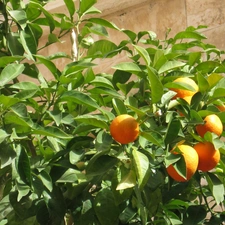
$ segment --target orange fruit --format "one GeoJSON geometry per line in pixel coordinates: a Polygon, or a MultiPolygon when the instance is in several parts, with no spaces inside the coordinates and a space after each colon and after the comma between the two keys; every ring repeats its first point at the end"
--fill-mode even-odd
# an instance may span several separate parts
{"type": "Polygon", "coordinates": [[[209,131],[210,132],[214,133],[219,136],[222,134],[223,130],[223,125],[220,119],[217,115],[213,114],[206,116],[204,120],[204,124],[200,124],[196,126],[196,130],[198,134],[202,137],[204,137],[205,133],[209,131]]]}
{"type": "Polygon", "coordinates": [[[134,117],[131,116],[127,114],[124,114],[117,116],[112,122],[110,125],[110,132],[113,138],[118,142],[122,144],[126,144],[132,142],[136,140],[139,134],[139,124],[134,117]]]}
{"type": "Polygon", "coordinates": [[[220,160],[220,151],[215,149],[214,145],[212,143],[208,142],[198,142],[194,147],[199,157],[199,158],[198,170],[200,170],[204,172],[211,170],[215,167],[220,160]]]}
{"type": "Polygon", "coordinates": [[[216,107],[222,112],[224,112],[225,110],[225,105],[217,105],[216,107]]]}
{"type": "Polygon", "coordinates": [[[182,83],[187,84],[193,87],[194,91],[190,90],[174,88],[171,88],[171,90],[177,93],[174,97],[174,99],[179,98],[181,98],[185,100],[190,104],[192,96],[199,90],[198,86],[195,82],[195,81],[190,78],[186,77],[181,77],[176,79],[172,82],[175,83],[182,83]]]}
{"type": "MultiPolygon", "coordinates": [[[[167,171],[170,177],[171,177],[175,180],[180,182],[184,182],[190,180],[190,179],[195,173],[197,169],[198,163],[199,162],[198,155],[194,148],[188,145],[179,145],[177,146],[181,152],[182,156],[183,155],[186,166],[186,179],[183,177],[177,172],[172,164],[167,167],[167,171]]],[[[175,151],[172,150],[171,153],[176,154],[180,154],[175,151]]]]}

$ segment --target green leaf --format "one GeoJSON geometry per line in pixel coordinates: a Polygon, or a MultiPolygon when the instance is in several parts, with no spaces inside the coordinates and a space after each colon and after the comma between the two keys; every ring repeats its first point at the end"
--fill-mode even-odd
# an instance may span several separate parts
{"type": "Polygon", "coordinates": [[[154,58],[153,65],[156,70],[159,70],[168,60],[166,56],[165,55],[165,51],[161,49],[157,49],[157,50],[154,55],[154,58]]]}
{"type": "Polygon", "coordinates": [[[180,132],[181,125],[180,120],[176,118],[172,118],[169,123],[167,129],[164,139],[165,144],[166,146],[171,143],[175,141],[174,140],[178,137],[179,130],[180,132]]]}
{"type": "Polygon", "coordinates": [[[117,98],[116,98],[112,99],[112,101],[113,107],[117,114],[118,115],[123,114],[127,114],[127,111],[123,101],[117,98]]]}
{"type": "Polygon", "coordinates": [[[57,68],[55,64],[45,57],[41,55],[35,55],[36,58],[39,59],[40,62],[45,65],[54,76],[56,78],[58,78],[59,77],[61,73],[60,72],[57,68]]]}
{"type": "Polygon", "coordinates": [[[67,77],[71,76],[80,71],[82,71],[86,69],[90,69],[94,66],[96,65],[87,60],[80,60],[82,61],[78,61],[67,64],[64,69],[62,73],[62,75],[65,75],[67,77]]]}
{"type": "Polygon", "coordinates": [[[45,18],[46,22],[46,25],[49,26],[50,30],[50,34],[55,28],[55,22],[53,16],[50,14],[52,13],[50,13],[42,7],[42,5],[35,1],[30,1],[29,3],[31,6],[32,7],[36,8],[41,10],[44,15],[46,19],[45,18]]]}
{"type": "Polygon", "coordinates": [[[6,84],[14,79],[22,73],[24,69],[25,68],[23,64],[18,64],[12,63],[14,64],[8,64],[2,71],[0,75],[0,87],[4,87],[5,84],[6,86],[6,84]]]}
{"type": "Polygon", "coordinates": [[[98,1],[96,0],[81,0],[80,3],[80,7],[78,13],[80,17],[87,13],[90,8],[98,1]]]}
{"type": "Polygon", "coordinates": [[[25,28],[27,24],[27,18],[26,13],[25,11],[21,9],[22,10],[12,10],[7,12],[11,15],[10,16],[14,19],[14,21],[18,23],[22,29],[26,29],[25,28]]]}
{"type": "Polygon", "coordinates": [[[93,126],[108,130],[108,125],[106,119],[102,117],[93,115],[80,115],[82,116],[78,116],[74,118],[75,120],[84,124],[93,125],[93,126]]]}
{"type": "Polygon", "coordinates": [[[120,211],[117,205],[115,204],[115,200],[112,192],[108,189],[105,188],[98,192],[94,201],[94,209],[97,217],[101,224],[102,225],[113,225],[118,224],[118,220],[120,212],[120,211]]]}
{"type": "MultiPolygon", "coordinates": [[[[10,205],[9,195],[7,195],[3,197],[0,202],[0,220],[3,221],[6,216],[7,215],[14,210],[13,209],[13,208],[11,204],[10,205]]],[[[7,221],[6,225],[8,223],[7,221]]]]}
{"type": "Polygon", "coordinates": [[[24,49],[28,56],[29,61],[30,60],[33,60],[34,62],[33,54],[36,54],[37,49],[37,45],[36,38],[35,38],[33,33],[30,32],[29,28],[25,29],[27,30],[20,31],[20,37],[21,43],[24,49]]]}
{"type": "Polygon", "coordinates": [[[117,52],[117,45],[114,43],[108,40],[98,40],[92,44],[88,50],[87,55],[90,57],[101,57],[106,58],[114,56],[117,52]]]}
{"type": "Polygon", "coordinates": [[[135,149],[132,150],[132,151],[134,167],[135,169],[138,181],[138,185],[140,189],[143,189],[147,181],[150,176],[151,172],[150,167],[149,160],[147,156],[141,152],[135,149]]]}
{"type": "Polygon", "coordinates": [[[58,110],[54,110],[56,111],[47,111],[47,112],[51,118],[55,121],[55,122],[58,127],[61,123],[62,119],[62,112],[58,110]]]}
{"type": "Polygon", "coordinates": [[[173,165],[178,174],[184,178],[185,180],[187,175],[186,168],[186,164],[184,158],[182,154],[180,154],[180,157],[178,161],[173,165]]]}
{"type": "Polygon", "coordinates": [[[189,55],[188,63],[190,66],[194,66],[197,62],[198,63],[201,57],[201,52],[191,52],[189,55]]]}
{"type": "Polygon", "coordinates": [[[53,190],[53,186],[51,176],[44,170],[42,170],[39,174],[38,176],[39,178],[42,182],[45,187],[51,192],[53,190]]]}
{"type": "Polygon", "coordinates": [[[99,132],[96,138],[95,147],[97,151],[105,151],[110,150],[112,142],[113,142],[112,138],[110,134],[104,130],[103,130],[99,132]]]}
{"type": "Polygon", "coordinates": [[[53,127],[48,126],[44,127],[39,126],[32,130],[32,134],[37,134],[47,136],[63,139],[71,139],[72,137],[71,135],[66,133],[62,130],[56,127],[51,126],[53,127]]]}
{"type": "Polygon", "coordinates": [[[133,43],[134,41],[135,40],[137,36],[136,33],[130,30],[128,30],[122,29],[122,32],[126,34],[131,40],[133,43]]]}
{"type": "Polygon", "coordinates": [[[159,133],[152,131],[148,132],[142,131],[141,133],[140,131],[140,136],[144,137],[146,139],[150,142],[158,146],[162,146],[161,147],[165,144],[164,143],[162,135],[159,134],[159,133]]]}
{"type": "Polygon", "coordinates": [[[93,80],[89,83],[91,84],[98,87],[99,86],[111,88],[113,89],[113,86],[110,80],[104,77],[100,74],[99,76],[95,76],[94,80],[93,80]]]}
{"type": "Polygon", "coordinates": [[[214,174],[210,172],[209,171],[206,175],[206,179],[209,185],[209,187],[214,197],[217,204],[218,205],[222,202],[224,201],[224,186],[220,179],[214,174]]]}
{"type": "Polygon", "coordinates": [[[112,83],[113,83],[115,89],[118,90],[117,84],[119,83],[120,84],[125,84],[130,78],[132,74],[131,72],[124,71],[120,70],[116,70],[113,75],[112,79],[112,83]]]}
{"type": "Polygon", "coordinates": [[[177,61],[173,60],[175,61],[168,61],[163,65],[161,66],[158,72],[160,74],[162,74],[171,70],[173,70],[184,66],[185,64],[186,66],[186,63],[179,61],[177,61]]]}
{"type": "Polygon", "coordinates": [[[0,143],[2,143],[5,139],[5,138],[9,136],[9,134],[7,134],[4,130],[0,129],[0,143]]]}
{"type": "Polygon", "coordinates": [[[122,178],[119,184],[117,185],[116,190],[123,190],[125,189],[134,187],[136,184],[136,178],[135,174],[133,170],[130,170],[128,174],[127,174],[123,177],[122,178]]]}
{"type": "Polygon", "coordinates": [[[200,73],[198,73],[197,76],[198,84],[200,93],[201,92],[207,92],[209,89],[209,84],[206,78],[200,73]]]}
{"type": "Polygon", "coordinates": [[[127,206],[120,215],[119,218],[122,224],[129,224],[130,220],[131,222],[132,220],[136,215],[136,212],[132,206],[127,206]]]}
{"type": "Polygon", "coordinates": [[[17,171],[22,181],[26,184],[30,186],[32,181],[31,174],[31,170],[29,158],[26,151],[22,148],[20,146],[17,150],[17,154],[16,163],[17,171]]]}
{"type": "MultiPolygon", "coordinates": [[[[1,172],[5,171],[3,169],[4,167],[7,171],[7,166],[12,165],[13,161],[16,156],[16,154],[14,150],[10,145],[9,146],[7,142],[1,142],[0,145],[0,150],[1,148],[0,155],[1,172]]],[[[1,132],[2,134],[2,130],[0,130],[1,132]]]]}
{"type": "Polygon", "coordinates": [[[64,0],[64,2],[69,12],[71,18],[72,18],[75,12],[75,4],[73,0],[64,0]]]}
{"type": "Polygon", "coordinates": [[[78,104],[84,105],[97,109],[101,108],[99,106],[94,99],[93,99],[88,95],[84,93],[74,90],[70,91],[68,91],[63,94],[59,99],[59,101],[65,101],[70,102],[70,101],[74,102],[78,104]]]}
{"type": "MultiPolygon", "coordinates": [[[[140,67],[135,63],[131,62],[124,62],[120,63],[112,67],[112,68],[117,70],[124,71],[136,74],[140,73],[141,71],[140,67]]],[[[122,74],[121,75],[122,77],[122,74]]]]}
{"type": "Polygon", "coordinates": [[[87,20],[93,23],[98,24],[104,27],[107,27],[113,29],[120,30],[115,24],[106,20],[102,18],[91,18],[87,20]]]}
{"type": "Polygon", "coordinates": [[[209,98],[210,99],[217,99],[224,98],[225,96],[225,88],[216,88],[213,93],[209,98]]]}
{"type": "Polygon", "coordinates": [[[161,100],[161,96],[162,97],[164,92],[162,83],[161,82],[159,78],[155,72],[152,68],[148,67],[148,76],[150,81],[151,93],[152,99],[152,103],[157,103],[161,100]]]}
{"type": "Polygon", "coordinates": [[[1,56],[0,59],[0,67],[6,67],[8,63],[9,64],[12,63],[16,61],[18,61],[22,59],[22,56],[1,56]]]}
{"type": "Polygon", "coordinates": [[[215,73],[211,73],[207,78],[208,84],[209,82],[210,88],[211,88],[217,84],[219,83],[219,81],[224,77],[220,74],[215,73]]]}
{"type": "Polygon", "coordinates": [[[28,81],[21,81],[21,82],[11,85],[10,87],[15,89],[24,90],[37,90],[37,91],[39,90],[39,86],[32,82],[28,81]]]}
{"type": "Polygon", "coordinates": [[[77,181],[78,179],[77,175],[76,174],[77,172],[80,173],[80,171],[77,171],[73,169],[69,168],[70,169],[66,170],[65,174],[64,172],[62,176],[59,176],[61,177],[57,179],[57,183],[73,183],[77,181]]]}
{"type": "Polygon", "coordinates": [[[20,38],[18,33],[11,32],[7,34],[7,47],[8,47],[11,54],[15,56],[20,55],[21,57],[24,53],[24,49],[21,43],[20,38]]]}
{"type": "Polygon", "coordinates": [[[170,152],[167,152],[167,154],[165,158],[165,166],[167,167],[171,165],[172,164],[174,164],[180,160],[181,156],[181,154],[174,154],[170,152]]]}
{"type": "Polygon", "coordinates": [[[111,168],[117,164],[118,160],[117,158],[111,156],[105,155],[100,155],[104,153],[104,151],[102,151],[101,154],[98,154],[90,160],[86,168],[87,176],[92,176],[101,175],[107,173],[111,168]]]}
{"type": "Polygon", "coordinates": [[[174,40],[185,39],[194,39],[199,40],[206,39],[206,37],[202,34],[199,33],[195,31],[182,31],[178,33],[177,33],[174,38],[174,40]]]}
{"type": "Polygon", "coordinates": [[[205,206],[201,205],[190,205],[187,210],[187,211],[184,216],[183,225],[190,225],[203,224],[207,215],[207,212],[205,206]]]}
{"type": "Polygon", "coordinates": [[[121,94],[120,94],[116,91],[113,89],[105,87],[98,87],[100,88],[95,87],[91,89],[90,88],[89,92],[94,95],[98,94],[102,96],[112,97],[116,97],[117,98],[121,97],[121,94]]]}
{"type": "Polygon", "coordinates": [[[195,70],[200,72],[203,73],[212,73],[216,68],[220,66],[220,63],[216,61],[206,61],[199,63],[195,68],[195,70]]]}
{"type": "Polygon", "coordinates": [[[144,60],[147,66],[149,66],[151,62],[151,60],[149,54],[146,49],[140,46],[134,45],[134,47],[144,60]]]}

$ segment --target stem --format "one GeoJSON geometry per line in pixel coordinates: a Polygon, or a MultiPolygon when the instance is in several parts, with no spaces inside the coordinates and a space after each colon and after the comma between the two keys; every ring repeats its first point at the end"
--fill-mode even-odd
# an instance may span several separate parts
{"type": "Polygon", "coordinates": [[[202,175],[200,173],[200,178],[199,183],[200,191],[205,203],[207,208],[209,212],[213,215],[214,213],[209,205],[208,200],[207,202],[207,198],[204,193],[203,190],[201,183],[200,183],[202,175]]]}
{"type": "Polygon", "coordinates": [[[134,189],[135,194],[137,198],[138,206],[138,207],[140,211],[140,215],[142,223],[144,225],[147,223],[147,216],[146,209],[144,205],[142,200],[141,193],[137,185],[136,185],[134,189]]]}
{"type": "Polygon", "coordinates": [[[32,157],[33,157],[37,156],[36,150],[33,144],[31,135],[27,136],[29,137],[28,144],[32,157]]]}

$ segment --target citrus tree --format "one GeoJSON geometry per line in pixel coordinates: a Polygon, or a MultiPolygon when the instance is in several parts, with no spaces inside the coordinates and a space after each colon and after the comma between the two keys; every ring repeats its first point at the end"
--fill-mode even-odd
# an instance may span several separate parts
{"type": "Polygon", "coordinates": [[[100,225],[139,224],[143,225],[210,224],[222,224],[225,219],[224,210],[224,182],[225,169],[224,158],[223,125],[225,121],[225,86],[223,52],[212,45],[205,42],[206,37],[199,31],[205,26],[189,27],[172,37],[168,33],[163,40],[159,40],[154,32],[148,31],[135,32],[119,28],[114,24],[97,16],[100,12],[95,6],[96,0],[80,0],[75,7],[73,0],[64,0],[69,15],[59,13],[51,14],[46,10],[44,1],[32,0],[27,3],[17,0],[0,0],[0,160],[0,225],[38,225],[62,225],[100,225]],[[47,47],[51,48],[65,36],[72,32],[71,55],[61,52],[50,55],[44,55],[39,51],[47,47]],[[124,52],[128,59],[112,66],[111,73],[104,72],[98,62],[111,59],[124,52]],[[118,44],[111,41],[108,33],[110,29],[123,34],[127,37],[118,44]],[[57,60],[64,58],[69,62],[62,68],[58,68],[57,60]],[[43,31],[48,32],[46,43],[42,43],[43,31]],[[48,76],[40,71],[44,66],[48,72],[48,76]],[[47,79],[50,75],[54,79],[47,79]],[[101,36],[97,41],[96,36],[101,36]]]}

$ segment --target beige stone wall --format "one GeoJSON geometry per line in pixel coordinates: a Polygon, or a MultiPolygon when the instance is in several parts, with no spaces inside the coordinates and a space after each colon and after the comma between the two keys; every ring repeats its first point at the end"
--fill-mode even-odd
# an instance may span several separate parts
{"type": "MultiPolygon", "coordinates": [[[[173,35],[189,26],[207,25],[209,27],[202,31],[209,38],[205,41],[217,46],[219,48],[225,50],[225,0],[137,0],[98,0],[96,7],[102,11],[102,17],[110,21],[115,23],[118,27],[131,30],[137,32],[144,30],[148,30],[153,31],[157,34],[158,38],[163,39],[167,30],[171,29],[170,35],[173,35]]],[[[45,50],[44,54],[48,55],[58,51],[65,51],[70,54],[71,45],[69,35],[63,38],[65,42],[56,45],[45,50]]],[[[62,5],[64,1],[58,0],[50,5],[48,10],[54,12],[68,13],[64,6],[62,5]]],[[[119,43],[125,37],[114,31],[110,31],[110,40],[119,43]]],[[[118,58],[113,61],[108,60],[107,63],[102,64],[102,71],[106,72],[109,67],[123,58],[123,55],[121,59],[118,58]]],[[[57,62],[59,68],[63,68],[67,61],[68,60],[61,60],[57,62]]]]}

